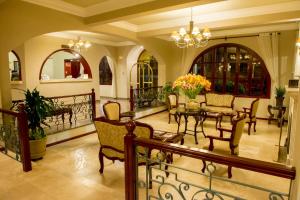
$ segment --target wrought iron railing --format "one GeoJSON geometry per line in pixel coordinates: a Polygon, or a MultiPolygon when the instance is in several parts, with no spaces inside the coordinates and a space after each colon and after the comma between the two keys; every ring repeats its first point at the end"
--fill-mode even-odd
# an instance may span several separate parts
{"type": "Polygon", "coordinates": [[[129,133],[125,136],[125,194],[126,200],[132,200],[143,199],[152,200],[156,199],[161,200],[166,199],[181,200],[192,199],[190,200],[203,199],[208,200],[243,199],[258,199],[281,200],[290,198],[291,183],[295,178],[296,173],[295,168],[273,163],[235,156],[228,155],[228,156],[213,153],[205,150],[183,146],[175,144],[169,144],[154,140],[137,137],[132,133],[135,127],[134,122],[129,122],[126,127],[129,133]],[[170,164],[170,158],[168,162],[160,160],[163,156],[158,156],[155,158],[143,157],[148,153],[141,154],[136,149],[139,147],[145,147],[145,149],[155,149],[159,150],[160,154],[165,154],[173,159],[173,153],[181,156],[177,159],[190,159],[187,164],[170,164]],[[234,174],[232,179],[222,176],[216,174],[216,167],[221,165],[240,169],[235,171],[241,175],[236,179],[234,174]],[[146,168],[139,169],[137,163],[141,156],[146,162],[146,168]],[[258,185],[263,181],[259,180],[269,180],[269,184],[258,185]],[[205,168],[202,168],[201,161],[207,163],[205,168]],[[201,162],[191,162],[194,159],[201,162]],[[252,176],[252,181],[246,179],[252,176]],[[195,163],[199,163],[199,166],[195,165],[195,163]]]}
{"type": "Polygon", "coordinates": [[[18,108],[19,112],[9,111],[11,110],[0,109],[0,151],[6,155],[18,161],[22,162],[23,167],[23,171],[27,172],[32,169],[31,163],[29,143],[28,127],[26,114],[24,110],[24,105],[20,104],[18,108]]]}
{"type": "Polygon", "coordinates": [[[162,86],[158,86],[156,87],[150,87],[133,89],[131,86],[130,91],[130,107],[131,111],[133,111],[141,108],[156,107],[162,105],[164,105],[163,92],[163,88],[162,86]]]}
{"type": "MultiPolygon", "coordinates": [[[[95,116],[95,93],[93,88],[91,93],[88,93],[72,95],[49,97],[47,99],[51,99],[54,105],[54,108],[45,121],[48,126],[42,126],[47,134],[52,134],[70,129],[76,128],[93,123],[93,119],[95,116]]],[[[24,102],[24,100],[13,101],[13,109],[15,109],[18,104],[24,102]]]]}

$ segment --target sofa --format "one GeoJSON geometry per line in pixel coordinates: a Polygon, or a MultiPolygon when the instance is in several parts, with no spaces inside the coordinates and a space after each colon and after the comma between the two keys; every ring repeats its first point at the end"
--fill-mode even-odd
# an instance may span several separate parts
{"type": "Polygon", "coordinates": [[[214,113],[222,113],[222,115],[229,116],[233,117],[231,116],[235,115],[235,112],[233,108],[234,106],[234,101],[235,97],[233,95],[227,94],[205,93],[205,101],[200,103],[200,106],[209,112],[214,113]]]}

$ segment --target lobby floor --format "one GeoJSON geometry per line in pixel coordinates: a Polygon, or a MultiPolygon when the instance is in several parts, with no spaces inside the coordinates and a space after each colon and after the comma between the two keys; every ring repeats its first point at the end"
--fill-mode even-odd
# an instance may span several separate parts
{"type": "MultiPolygon", "coordinates": [[[[70,199],[75,200],[85,200],[102,199],[117,200],[124,199],[124,167],[122,162],[113,162],[105,159],[104,175],[99,175],[99,165],[98,157],[99,143],[96,133],[47,148],[47,155],[41,160],[33,162],[33,170],[27,173],[23,173],[21,164],[10,158],[0,153],[0,200],[66,200],[70,199]]],[[[278,144],[279,130],[275,124],[268,125],[267,121],[259,120],[257,127],[257,132],[248,136],[246,127],[240,143],[240,156],[255,159],[273,162],[277,155],[276,145],[278,144]]],[[[233,176],[232,180],[237,180],[257,185],[284,192],[288,191],[289,182],[283,179],[237,169],[233,169],[233,176]]],[[[159,130],[176,131],[177,125],[173,119],[171,124],[167,124],[168,116],[167,111],[138,120],[151,124],[155,129],[159,130]]],[[[199,160],[174,155],[174,164],[182,167],[200,171],[203,163],[199,160]]],[[[255,199],[253,195],[259,195],[257,192],[247,191],[239,186],[216,182],[214,187],[225,189],[230,192],[238,191],[240,193],[245,194],[246,199],[255,199]]],[[[205,145],[203,135],[198,135],[199,145],[195,145],[193,136],[185,136],[185,145],[196,147],[200,147],[205,145]]],[[[214,121],[206,121],[204,129],[206,133],[215,133],[214,121]]],[[[222,177],[227,177],[227,167],[217,165],[216,175],[222,177]]],[[[207,178],[197,179],[194,175],[190,174],[180,178],[190,179],[188,181],[197,181],[206,184],[207,178]]],[[[154,184],[153,190],[158,189],[154,184]]],[[[286,134],[286,127],[284,127],[284,134],[286,134]]],[[[140,172],[145,171],[142,166],[140,172]]],[[[193,125],[192,119],[189,126],[193,125]]],[[[141,191],[141,196],[145,191],[141,191]]],[[[173,172],[177,172],[175,168],[173,172]]]]}

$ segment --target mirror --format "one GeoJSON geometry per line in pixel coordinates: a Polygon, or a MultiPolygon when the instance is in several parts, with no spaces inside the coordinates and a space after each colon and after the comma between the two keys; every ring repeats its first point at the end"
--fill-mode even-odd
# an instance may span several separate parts
{"type": "Polygon", "coordinates": [[[10,51],[8,54],[9,59],[9,63],[10,79],[12,81],[19,81],[23,80],[21,78],[21,69],[20,60],[18,56],[14,51],[10,51]]]}
{"type": "Polygon", "coordinates": [[[40,74],[40,80],[44,80],[67,79],[88,79],[92,78],[92,76],[90,68],[87,62],[80,54],[73,50],[69,49],[61,49],[56,51],[49,55],[43,63],[40,74]]]}

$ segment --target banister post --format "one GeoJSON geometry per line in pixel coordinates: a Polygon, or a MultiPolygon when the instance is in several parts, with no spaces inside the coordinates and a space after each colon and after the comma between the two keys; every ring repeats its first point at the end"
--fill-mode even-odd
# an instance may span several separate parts
{"type": "Polygon", "coordinates": [[[130,86],[130,111],[134,111],[134,100],[133,97],[134,99],[133,95],[134,97],[133,92],[133,88],[134,87],[130,86]]]}
{"type": "Polygon", "coordinates": [[[95,91],[93,87],[91,95],[91,99],[92,103],[91,101],[92,105],[92,115],[93,121],[96,117],[96,104],[95,91]]]}
{"type": "Polygon", "coordinates": [[[124,137],[125,153],[125,200],[135,200],[136,198],[136,158],[135,151],[134,138],[136,137],[133,132],[136,126],[134,122],[130,121],[126,124],[126,128],[128,132],[126,136],[124,137]]]}
{"type": "Polygon", "coordinates": [[[23,171],[27,172],[32,170],[31,159],[30,153],[29,136],[28,122],[27,115],[25,111],[25,106],[24,104],[20,104],[18,107],[19,111],[18,118],[17,116],[18,124],[18,131],[20,142],[21,160],[22,158],[23,171]]]}

